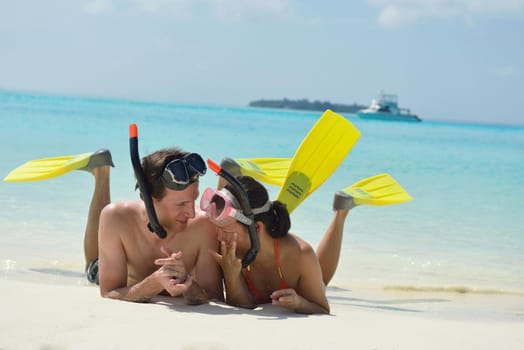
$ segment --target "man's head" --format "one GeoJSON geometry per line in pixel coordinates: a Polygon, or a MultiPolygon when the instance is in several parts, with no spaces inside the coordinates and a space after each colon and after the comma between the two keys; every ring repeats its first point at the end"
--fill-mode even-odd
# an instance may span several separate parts
{"type": "Polygon", "coordinates": [[[199,176],[205,175],[206,169],[205,162],[197,153],[190,153],[175,147],[174,148],[164,149],[155,152],[147,156],[142,159],[142,169],[152,197],[160,201],[165,194],[166,188],[177,191],[183,191],[191,184],[198,181],[199,176]]]}
{"type": "MultiPolygon", "coordinates": [[[[177,148],[171,148],[157,151],[147,156],[142,159],[142,167],[145,181],[151,195],[152,205],[156,215],[152,215],[148,212],[148,217],[157,216],[158,224],[169,232],[177,233],[185,230],[187,226],[188,220],[195,217],[195,210],[194,203],[198,196],[198,182],[199,176],[204,175],[206,171],[206,167],[202,158],[197,153],[189,153],[177,148]]],[[[145,210],[150,210],[147,205],[145,210]]]]}

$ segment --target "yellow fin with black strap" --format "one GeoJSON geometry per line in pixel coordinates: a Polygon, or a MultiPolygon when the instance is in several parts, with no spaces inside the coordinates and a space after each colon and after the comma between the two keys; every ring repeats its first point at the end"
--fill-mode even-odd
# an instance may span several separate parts
{"type": "Polygon", "coordinates": [[[90,171],[98,166],[109,165],[114,166],[112,160],[110,152],[104,148],[95,152],[85,153],[74,155],[53,157],[31,160],[12,170],[4,179],[5,182],[23,182],[44,180],[60,176],[74,170],[83,170],[90,171]]]}
{"type": "Polygon", "coordinates": [[[346,118],[330,110],[326,110],[322,116],[309,132],[300,145],[291,161],[285,180],[276,198],[287,205],[289,214],[326,180],[338,167],[359,139],[361,133],[346,118]]]}
{"type": "Polygon", "coordinates": [[[350,209],[358,205],[385,205],[396,204],[411,201],[413,198],[390,174],[384,173],[361,180],[342,190],[336,192],[333,205],[333,210],[346,209],[350,209]]]}

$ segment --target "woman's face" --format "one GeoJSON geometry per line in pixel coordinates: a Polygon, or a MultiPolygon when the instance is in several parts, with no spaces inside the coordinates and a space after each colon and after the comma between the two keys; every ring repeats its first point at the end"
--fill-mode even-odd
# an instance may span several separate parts
{"type": "Polygon", "coordinates": [[[236,241],[237,248],[236,249],[236,253],[237,257],[242,256],[250,247],[250,241],[248,231],[246,226],[235,220],[231,220],[231,222],[223,225],[217,225],[218,239],[220,241],[224,241],[228,247],[234,241],[236,241]]]}

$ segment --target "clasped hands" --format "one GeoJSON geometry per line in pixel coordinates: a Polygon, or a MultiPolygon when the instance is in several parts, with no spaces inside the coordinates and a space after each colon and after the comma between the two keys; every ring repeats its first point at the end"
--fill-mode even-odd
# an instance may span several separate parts
{"type": "Polygon", "coordinates": [[[192,276],[188,274],[182,259],[182,252],[173,253],[166,247],[159,248],[166,257],[157,259],[155,260],[155,264],[161,266],[155,273],[157,279],[162,287],[172,296],[178,296],[187,292],[192,284],[193,280],[192,276]]]}

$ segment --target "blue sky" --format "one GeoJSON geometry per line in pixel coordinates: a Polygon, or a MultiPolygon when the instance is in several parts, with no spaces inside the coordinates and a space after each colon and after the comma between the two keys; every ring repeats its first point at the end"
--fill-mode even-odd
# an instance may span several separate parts
{"type": "Polygon", "coordinates": [[[0,0],[0,89],[72,95],[110,97],[234,106],[244,106],[251,100],[263,98],[304,98],[341,103],[367,104],[381,91],[398,94],[401,107],[409,108],[424,119],[515,124],[524,123],[524,0],[370,0],[366,1],[230,0],[52,0],[43,1],[0,0]]]}

